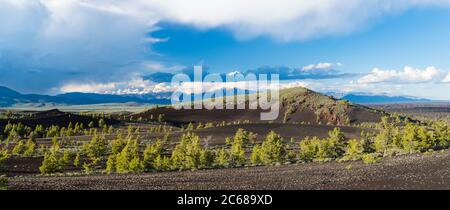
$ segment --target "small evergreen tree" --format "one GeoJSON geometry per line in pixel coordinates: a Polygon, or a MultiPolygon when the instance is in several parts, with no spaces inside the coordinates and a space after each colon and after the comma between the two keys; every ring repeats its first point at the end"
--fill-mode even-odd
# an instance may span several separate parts
{"type": "Polygon", "coordinates": [[[158,117],[158,122],[161,123],[164,121],[164,114],[159,114],[158,117]]]}
{"type": "Polygon", "coordinates": [[[59,164],[62,166],[69,166],[71,164],[72,160],[72,155],[68,149],[65,149],[62,155],[60,161],[59,159],[59,164]]]}
{"type": "Polygon", "coordinates": [[[262,163],[262,159],[261,148],[259,145],[255,145],[252,150],[252,152],[250,156],[250,162],[253,164],[257,165],[262,163]]]}
{"type": "Polygon", "coordinates": [[[123,139],[121,134],[118,134],[116,138],[112,141],[111,141],[110,145],[111,149],[111,153],[114,155],[118,154],[126,145],[127,144],[127,140],[123,139]]]}
{"type": "Polygon", "coordinates": [[[92,121],[88,124],[88,128],[94,128],[95,125],[93,121],[92,121]]]}
{"type": "Polygon", "coordinates": [[[201,156],[205,157],[205,154],[202,155],[204,149],[200,143],[200,138],[196,135],[192,133],[187,133],[182,136],[179,144],[175,148],[172,153],[171,160],[173,169],[197,169],[205,167],[205,163],[201,156]]]}
{"type": "Polygon", "coordinates": [[[27,141],[25,145],[25,149],[23,153],[24,156],[28,157],[34,155],[36,152],[36,144],[33,140],[32,138],[28,138],[30,139],[27,141]]]}
{"type": "Polygon", "coordinates": [[[307,137],[301,141],[299,146],[300,148],[300,159],[306,162],[312,161],[316,158],[319,148],[318,144],[320,140],[316,137],[314,137],[311,139],[308,137],[307,137]]]}
{"type": "Polygon", "coordinates": [[[286,153],[282,137],[273,131],[271,131],[266,137],[261,147],[261,161],[266,164],[280,163],[281,162],[285,160],[285,157],[286,153]]]}
{"type": "Polygon", "coordinates": [[[98,127],[103,128],[105,125],[106,127],[106,124],[103,118],[101,118],[98,122],[98,127]]]}
{"type": "Polygon", "coordinates": [[[76,168],[77,167],[80,165],[80,160],[81,162],[80,157],[80,153],[78,153],[80,152],[76,153],[76,155],[74,159],[73,164],[76,168]]]}
{"type": "Polygon", "coordinates": [[[109,154],[106,164],[106,171],[108,174],[112,173],[116,171],[116,159],[117,155],[111,154],[110,156],[109,154]]]}
{"type": "Polygon", "coordinates": [[[216,166],[221,167],[228,167],[230,164],[231,159],[230,156],[229,152],[224,148],[220,148],[222,149],[219,149],[216,155],[214,162],[216,166]]]}
{"type": "Polygon", "coordinates": [[[116,172],[121,173],[128,173],[133,172],[135,173],[142,172],[144,168],[142,163],[139,157],[139,143],[137,139],[129,139],[126,146],[125,146],[121,152],[117,154],[116,161],[115,160],[116,166],[116,172]]]}
{"type": "Polygon", "coordinates": [[[2,148],[1,150],[0,148],[0,171],[4,170],[3,169],[3,164],[10,156],[10,155],[7,149],[2,148]]]}
{"type": "Polygon", "coordinates": [[[404,150],[409,153],[412,153],[418,151],[418,147],[420,139],[419,140],[418,131],[418,127],[410,123],[408,123],[405,127],[403,133],[404,133],[402,141],[402,145],[404,150]]]}
{"type": "Polygon", "coordinates": [[[3,176],[0,176],[0,191],[4,190],[8,190],[8,185],[9,183],[7,178],[3,176]]]}
{"type": "Polygon", "coordinates": [[[61,157],[60,150],[59,146],[52,146],[52,148],[44,154],[44,159],[41,166],[40,165],[39,169],[42,174],[49,174],[57,172],[59,172],[62,170],[62,166],[60,165],[60,161],[61,157]]]}
{"type": "Polygon", "coordinates": [[[249,143],[250,137],[250,133],[246,131],[243,129],[238,129],[233,139],[233,141],[231,145],[231,149],[230,154],[231,152],[231,163],[235,165],[241,165],[245,164],[246,160],[245,151],[244,149],[245,145],[249,143]]]}
{"type": "Polygon", "coordinates": [[[214,157],[210,150],[206,149],[202,149],[200,152],[200,159],[199,157],[200,167],[198,168],[207,168],[211,167],[213,163],[215,158],[214,157]]]}
{"type": "Polygon", "coordinates": [[[345,150],[344,158],[342,159],[347,160],[359,160],[361,159],[364,152],[364,149],[362,143],[359,141],[354,139],[347,141],[347,146],[345,150]]]}
{"type": "Polygon", "coordinates": [[[95,135],[94,135],[90,142],[86,144],[83,146],[83,150],[93,165],[96,165],[103,159],[107,152],[107,144],[105,138],[101,136],[95,135]]]}
{"type": "Polygon", "coordinates": [[[17,143],[14,147],[12,151],[12,154],[15,155],[20,155],[24,153],[22,152],[24,152],[26,148],[25,145],[22,140],[18,142],[17,143]]]}
{"type": "Polygon", "coordinates": [[[170,159],[170,158],[166,156],[159,155],[155,158],[153,166],[155,170],[160,171],[162,171],[170,169],[170,164],[171,166],[170,159]]]}
{"type": "Polygon", "coordinates": [[[155,143],[148,145],[144,151],[143,163],[145,168],[149,170],[151,169],[155,169],[155,161],[157,157],[161,158],[160,156],[162,155],[163,147],[161,140],[158,139],[155,143]]]}

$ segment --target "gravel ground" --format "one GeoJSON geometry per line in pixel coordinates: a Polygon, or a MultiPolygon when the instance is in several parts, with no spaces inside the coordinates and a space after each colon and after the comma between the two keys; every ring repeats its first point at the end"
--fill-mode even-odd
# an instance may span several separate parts
{"type": "Polygon", "coordinates": [[[79,176],[44,177],[29,176],[10,178],[10,189],[57,190],[74,190],[78,189],[99,190],[117,190],[121,189],[130,190],[157,190],[161,189],[170,190],[210,190],[214,189],[237,190],[247,190],[254,189],[259,190],[268,189],[272,190],[329,189],[450,189],[450,150],[424,155],[409,155],[387,158],[377,164],[367,165],[360,162],[338,163],[334,162],[324,163],[314,163],[242,168],[193,171],[150,173],[135,175],[101,175],[79,176]]]}

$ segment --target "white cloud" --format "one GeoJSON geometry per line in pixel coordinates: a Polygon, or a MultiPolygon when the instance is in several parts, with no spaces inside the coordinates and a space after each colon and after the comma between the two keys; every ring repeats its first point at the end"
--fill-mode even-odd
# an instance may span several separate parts
{"type": "Polygon", "coordinates": [[[25,91],[42,91],[59,85],[67,80],[77,80],[104,82],[117,79],[146,69],[144,63],[152,57],[147,46],[153,42],[148,40],[148,33],[154,29],[157,20],[150,17],[143,19],[121,11],[110,5],[96,6],[89,1],[73,0],[0,0],[0,70],[1,74],[0,83],[25,91]],[[43,83],[42,78],[47,79],[43,83]]]}
{"type": "Polygon", "coordinates": [[[70,92],[76,92],[95,93],[108,93],[114,91],[117,87],[117,83],[95,83],[79,84],[73,83],[75,84],[69,84],[63,85],[60,89],[60,91],[65,93],[70,92]]]}
{"type": "Polygon", "coordinates": [[[336,68],[342,66],[342,64],[340,63],[319,63],[317,64],[312,64],[302,67],[302,71],[320,70],[330,70],[334,68],[336,68]]]}
{"type": "MultiPolygon", "coordinates": [[[[244,0],[238,1],[222,0],[89,0],[0,0],[0,68],[1,74],[0,83],[26,91],[41,91],[65,84],[69,80],[78,80],[84,82],[93,80],[97,83],[108,83],[130,77],[149,68],[146,64],[155,62],[161,56],[151,50],[151,43],[168,41],[165,39],[156,39],[148,36],[158,28],[158,22],[171,22],[195,27],[201,29],[224,28],[240,39],[248,39],[260,36],[267,36],[279,41],[302,41],[323,36],[344,35],[358,30],[370,24],[373,19],[401,12],[411,8],[425,6],[446,6],[450,4],[450,0],[283,0],[244,0]],[[42,83],[42,78],[46,78],[46,82],[42,83]]],[[[150,68],[161,68],[153,64],[150,68]]]]}
{"type": "Polygon", "coordinates": [[[450,83],[450,72],[448,72],[446,76],[442,81],[444,83],[450,83]]]}
{"type": "Polygon", "coordinates": [[[411,67],[406,66],[403,71],[389,70],[383,70],[376,68],[372,70],[372,72],[366,75],[359,79],[358,78],[358,83],[380,83],[385,82],[406,83],[419,83],[430,82],[434,80],[441,75],[440,71],[435,68],[436,67],[430,66],[423,70],[419,69],[415,69],[411,67]]]}
{"type": "Polygon", "coordinates": [[[360,29],[373,19],[401,12],[414,7],[427,6],[435,6],[450,5],[450,0],[344,0],[266,0],[243,0],[239,1],[221,0],[188,0],[184,1],[174,0],[127,0],[117,0],[115,1],[107,1],[109,5],[112,2],[124,11],[144,17],[149,13],[162,20],[195,26],[204,29],[219,27],[227,28],[240,38],[246,39],[262,35],[266,35],[281,41],[306,40],[319,36],[347,34],[360,29]]]}

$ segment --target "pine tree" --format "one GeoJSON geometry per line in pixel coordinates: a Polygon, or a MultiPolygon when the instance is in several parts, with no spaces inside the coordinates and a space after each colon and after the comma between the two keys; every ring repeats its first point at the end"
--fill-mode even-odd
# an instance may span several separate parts
{"type": "Polygon", "coordinates": [[[12,154],[15,155],[20,155],[24,153],[22,152],[24,152],[26,148],[25,145],[22,140],[18,142],[17,143],[14,147],[12,151],[12,154]]]}
{"type": "Polygon", "coordinates": [[[114,133],[114,129],[112,125],[110,125],[108,129],[108,134],[113,134],[114,133]]]}
{"type": "Polygon", "coordinates": [[[318,149],[319,151],[319,146],[318,146],[320,141],[321,140],[316,137],[314,137],[311,139],[308,137],[307,137],[301,141],[299,146],[300,148],[300,159],[306,162],[312,161],[317,157],[318,149]]]}
{"type": "Polygon", "coordinates": [[[61,155],[59,150],[60,150],[59,146],[52,146],[52,148],[44,154],[44,159],[41,166],[40,165],[39,169],[42,174],[49,174],[57,172],[60,172],[62,169],[60,162],[61,155]]]}
{"type": "Polygon", "coordinates": [[[111,173],[115,172],[116,170],[116,156],[118,155],[112,154],[108,157],[106,164],[106,172],[110,174],[111,173]]]}
{"type": "Polygon", "coordinates": [[[77,153],[74,159],[73,164],[76,168],[77,167],[80,165],[80,160],[81,162],[80,157],[80,153],[77,153]]]}
{"type": "Polygon", "coordinates": [[[3,165],[2,165],[10,156],[10,155],[7,149],[2,148],[1,150],[0,148],[0,171],[3,170],[3,165]]]}
{"type": "Polygon", "coordinates": [[[266,137],[261,147],[261,158],[262,162],[266,164],[279,163],[285,160],[285,157],[286,153],[282,137],[273,131],[271,131],[266,137]]]}
{"type": "Polygon", "coordinates": [[[98,123],[98,127],[100,127],[101,128],[105,126],[106,124],[103,118],[99,120],[98,123]]]}
{"type": "Polygon", "coordinates": [[[250,162],[253,164],[257,165],[262,163],[261,154],[261,147],[259,145],[255,145],[252,150],[252,152],[250,156],[250,162]]]}
{"type": "Polygon", "coordinates": [[[245,164],[246,160],[245,152],[244,148],[247,143],[248,145],[248,143],[250,139],[250,133],[242,129],[238,129],[233,139],[233,141],[231,145],[231,152],[230,150],[231,156],[231,163],[235,165],[241,165],[245,164]]]}
{"type": "Polygon", "coordinates": [[[60,160],[59,159],[59,164],[62,166],[69,166],[72,161],[72,155],[68,149],[65,149],[60,160]]]}
{"type": "Polygon", "coordinates": [[[97,135],[94,135],[90,142],[87,144],[83,145],[83,150],[92,163],[93,165],[97,165],[104,157],[106,155],[107,149],[107,144],[105,138],[97,135]]]}
{"type": "Polygon", "coordinates": [[[25,149],[23,153],[24,156],[28,157],[34,155],[36,151],[36,144],[32,138],[29,138],[25,145],[25,149]]]}
{"type": "Polygon", "coordinates": [[[347,146],[345,150],[344,158],[342,159],[347,160],[357,160],[361,159],[364,152],[364,148],[361,142],[362,141],[359,141],[354,139],[347,141],[347,146]]]}
{"type": "Polygon", "coordinates": [[[192,133],[187,133],[182,136],[179,144],[175,148],[172,153],[171,160],[173,169],[197,169],[205,167],[205,157],[204,149],[200,143],[200,138],[196,135],[192,133]]]}
{"type": "Polygon", "coordinates": [[[125,146],[121,152],[117,154],[116,161],[116,171],[119,173],[140,172],[143,171],[143,165],[139,157],[139,143],[137,139],[129,139],[126,146],[125,146]]]}
{"type": "Polygon", "coordinates": [[[419,142],[418,130],[417,126],[414,125],[410,123],[408,123],[405,127],[403,133],[404,133],[403,136],[402,144],[403,148],[406,152],[412,153],[417,151],[418,146],[419,142]]]}
{"type": "Polygon", "coordinates": [[[158,117],[158,122],[161,123],[164,121],[163,117],[164,119],[164,114],[159,114],[158,117]]]}
{"type": "Polygon", "coordinates": [[[210,150],[206,149],[202,149],[200,152],[200,159],[199,157],[200,167],[198,168],[210,168],[212,165],[214,161],[214,157],[210,150]]]}
{"type": "Polygon", "coordinates": [[[147,169],[155,169],[155,159],[158,157],[160,157],[163,150],[163,146],[161,140],[158,139],[155,143],[148,145],[144,151],[144,155],[143,159],[144,167],[147,169]]]}
{"type": "Polygon", "coordinates": [[[224,148],[220,148],[222,149],[218,150],[217,154],[214,161],[215,165],[219,166],[220,167],[228,167],[230,164],[231,159],[230,156],[229,152],[224,148]]]}
{"type": "Polygon", "coordinates": [[[124,139],[120,133],[115,137],[117,138],[112,141],[111,141],[110,145],[112,154],[116,155],[117,154],[126,146],[127,142],[128,141],[124,139]]]}

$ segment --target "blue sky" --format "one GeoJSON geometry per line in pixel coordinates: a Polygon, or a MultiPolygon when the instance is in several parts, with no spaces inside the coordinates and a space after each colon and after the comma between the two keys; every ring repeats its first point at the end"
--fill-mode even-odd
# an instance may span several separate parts
{"type": "Polygon", "coordinates": [[[450,28],[448,24],[450,17],[450,9],[433,8],[429,9],[416,9],[400,14],[382,18],[369,26],[365,27],[350,35],[325,37],[301,42],[281,42],[265,37],[259,37],[249,40],[238,40],[230,33],[222,29],[200,30],[187,26],[161,23],[161,30],[151,35],[162,38],[168,38],[168,41],[155,44],[154,48],[157,52],[162,53],[169,62],[188,63],[194,64],[202,63],[218,71],[227,71],[237,69],[244,70],[258,67],[264,65],[284,65],[294,67],[305,66],[312,63],[329,62],[340,62],[345,64],[344,71],[355,72],[366,72],[371,70],[375,67],[394,69],[400,69],[407,65],[418,67],[424,67],[434,65],[444,68],[450,68],[450,28]]]}
{"type": "Polygon", "coordinates": [[[299,84],[318,91],[387,93],[393,95],[406,95],[445,100],[450,100],[450,44],[450,0],[357,1],[325,0],[321,2],[310,0],[263,1],[245,0],[241,2],[192,0],[181,3],[172,0],[162,1],[113,0],[107,1],[55,0],[3,0],[0,4],[0,13],[4,18],[0,22],[0,84],[28,93],[48,93],[53,94],[72,91],[110,93],[140,93],[170,89],[169,85],[146,80],[146,76],[158,72],[176,73],[199,64],[206,66],[211,72],[224,72],[284,68],[302,75],[284,83],[299,84]],[[303,78],[305,72],[321,75],[313,78],[303,78]]]}

